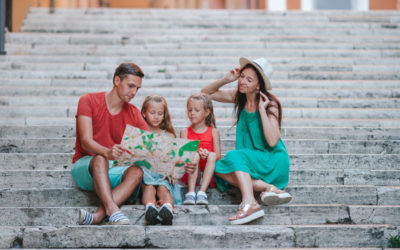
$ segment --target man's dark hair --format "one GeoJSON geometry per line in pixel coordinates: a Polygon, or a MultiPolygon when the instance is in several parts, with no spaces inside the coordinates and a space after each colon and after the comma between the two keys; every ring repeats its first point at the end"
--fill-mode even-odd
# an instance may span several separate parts
{"type": "Polygon", "coordinates": [[[121,63],[116,69],[113,78],[113,83],[116,76],[118,76],[122,81],[128,75],[134,75],[142,78],[144,77],[144,73],[143,72],[139,66],[133,63],[121,63]]]}

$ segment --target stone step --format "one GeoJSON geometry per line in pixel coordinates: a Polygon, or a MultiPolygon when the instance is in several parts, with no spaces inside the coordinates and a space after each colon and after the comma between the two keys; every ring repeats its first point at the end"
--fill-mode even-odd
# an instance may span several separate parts
{"type": "MultiPolygon", "coordinates": [[[[340,127],[281,127],[281,136],[285,139],[308,139],[343,140],[398,140],[400,137],[400,127],[386,128],[362,128],[340,127]]],[[[75,126],[59,125],[61,126],[0,126],[0,138],[7,138],[11,139],[18,138],[72,138],[76,137],[75,126]]],[[[228,126],[219,126],[218,128],[221,138],[226,139],[235,139],[236,133],[236,127],[228,126]]],[[[175,126],[175,130],[178,135],[180,130],[186,128],[186,126],[175,126]]]]}
{"type": "MultiPolygon", "coordinates": [[[[300,98],[307,97],[313,98],[317,97],[322,98],[372,98],[396,98],[400,97],[400,86],[396,88],[381,89],[371,88],[373,89],[364,88],[351,88],[347,89],[335,88],[315,88],[311,89],[305,88],[292,88],[288,89],[282,88],[274,88],[271,92],[279,98],[284,97],[296,97],[300,98]]],[[[0,96],[70,96],[79,97],[87,93],[94,92],[110,91],[110,86],[107,87],[73,86],[68,87],[64,86],[49,86],[45,88],[39,88],[35,86],[24,86],[2,85],[0,87],[0,96]]],[[[200,92],[201,90],[200,85],[195,88],[183,88],[161,87],[155,88],[151,86],[145,87],[146,78],[143,81],[143,87],[137,94],[136,98],[139,97],[143,98],[148,95],[157,94],[164,96],[166,98],[172,97],[177,98],[179,97],[186,98],[191,94],[200,92]]],[[[227,88],[235,86],[238,83],[233,83],[227,86],[227,88]]]]}
{"type": "Polygon", "coordinates": [[[397,18],[386,17],[386,19],[379,18],[381,22],[369,22],[373,17],[367,17],[362,19],[352,20],[344,20],[342,15],[340,22],[337,17],[324,18],[320,17],[317,23],[314,16],[313,18],[303,16],[301,17],[292,17],[288,16],[280,17],[274,17],[267,14],[249,17],[239,16],[233,16],[215,17],[211,15],[207,15],[207,19],[199,20],[199,16],[191,16],[187,15],[181,16],[176,15],[162,16],[156,19],[153,15],[144,15],[134,16],[124,15],[115,16],[104,14],[101,19],[88,15],[79,15],[72,13],[68,15],[72,19],[65,23],[66,15],[43,14],[41,15],[31,15],[30,13],[24,23],[24,26],[38,26],[42,25],[46,26],[46,20],[50,20],[56,26],[66,27],[65,24],[73,26],[108,26],[114,26],[120,22],[120,28],[126,28],[131,27],[135,24],[141,27],[148,28],[186,28],[190,27],[201,28],[234,28],[238,29],[257,28],[268,25],[269,28],[288,27],[281,23],[290,23],[292,27],[322,28],[324,25],[329,26],[333,26],[337,28],[352,28],[356,27],[365,28],[387,28],[388,25],[393,24],[393,30],[398,22],[397,18]],[[43,19],[44,15],[48,19],[43,19]]]}
{"type": "MultiPolygon", "coordinates": [[[[297,119],[310,118],[327,119],[331,118],[354,119],[399,119],[400,115],[399,108],[365,108],[361,109],[357,108],[284,108],[282,112],[284,118],[299,118],[297,119]]],[[[44,117],[52,113],[53,117],[66,118],[74,118],[75,116],[77,107],[75,106],[18,106],[14,107],[6,106],[0,106],[0,115],[3,117],[17,118],[18,117],[44,117]]],[[[214,113],[217,120],[223,118],[228,118],[232,117],[233,109],[230,107],[214,107],[214,113]]],[[[178,108],[171,107],[169,110],[173,120],[177,118],[184,119],[186,118],[186,107],[178,108]]]]}
{"type": "MultiPolygon", "coordinates": [[[[338,224],[384,224],[399,225],[400,221],[400,206],[396,205],[379,206],[339,205],[286,205],[263,207],[266,216],[247,225],[283,225],[291,224],[295,225],[310,224],[323,224],[327,225],[338,224]]],[[[1,218],[1,226],[55,226],[76,225],[78,221],[78,211],[79,207],[41,207],[28,208],[24,207],[3,207],[0,211],[3,215],[1,218]]],[[[176,205],[173,226],[205,225],[214,226],[228,225],[227,215],[235,214],[238,205],[220,205],[194,206],[176,205]]],[[[126,205],[121,207],[122,212],[129,217],[133,225],[144,225],[144,209],[143,205],[126,205]]],[[[95,211],[94,207],[85,208],[91,212],[95,211]]]]}
{"type": "MultiPolygon", "coordinates": [[[[389,72],[352,72],[330,71],[320,71],[316,72],[312,71],[301,71],[289,72],[282,71],[278,72],[275,72],[271,78],[272,81],[279,80],[348,80],[396,80],[400,79],[400,73],[388,71],[389,72]]],[[[113,72],[109,71],[77,71],[69,70],[47,71],[17,70],[0,70],[0,76],[6,78],[26,78],[30,79],[33,78],[44,79],[48,78],[63,79],[112,79],[113,72]]],[[[144,80],[149,79],[166,80],[175,78],[178,79],[184,79],[188,81],[206,79],[210,82],[224,77],[227,71],[201,72],[192,71],[162,72],[165,70],[160,68],[160,72],[145,75],[144,80]]]]}
{"type": "MultiPolygon", "coordinates": [[[[282,106],[286,108],[302,108],[300,107],[309,108],[400,108],[400,98],[343,98],[327,97],[323,98],[315,97],[279,97],[279,100],[282,106]]],[[[8,106],[12,107],[25,106],[40,106],[44,109],[44,106],[77,106],[80,97],[76,96],[60,96],[54,97],[50,96],[45,98],[38,96],[19,96],[18,99],[13,96],[0,96],[0,106],[8,106]]],[[[171,97],[166,98],[169,108],[174,108],[185,107],[187,103],[187,97],[171,97]]],[[[144,100],[144,96],[137,96],[130,102],[140,108],[144,100]]],[[[213,107],[218,107],[233,108],[233,104],[227,103],[213,102],[213,107]]]]}
{"type": "MultiPolygon", "coordinates": [[[[79,33],[102,34],[130,34],[153,35],[157,34],[161,36],[170,35],[197,35],[201,36],[208,35],[230,35],[234,33],[236,35],[272,35],[276,35],[278,32],[278,28],[270,28],[265,25],[259,28],[237,29],[234,27],[201,27],[197,28],[193,27],[186,27],[177,29],[161,28],[158,29],[150,27],[143,29],[130,26],[120,27],[121,23],[113,25],[108,25],[104,26],[100,25],[95,25],[85,26],[81,25],[75,26],[66,24],[57,26],[52,26],[52,23],[45,23],[48,25],[30,25],[29,23],[21,27],[21,32],[59,33],[79,33]]],[[[286,26],[283,28],[279,29],[279,35],[313,35],[317,33],[321,35],[394,35],[400,35],[400,30],[397,24],[390,25],[382,25],[380,29],[354,27],[349,29],[345,27],[341,28],[334,27],[329,29],[323,28],[305,27],[295,28],[286,26]]]]}
{"type": "MultiPolygon", "coordinates": [[[[398,163],[400,160],[400,154],[299,154],[289,153],[291,170],[316,169],[321,169],[332,170],[336,169],[340,170],[349,169],[370,170],[379,170],[383,165],[386,170],[399,170],[398,163]]],[[[62,170],[71,169],[73,153],[0,153],[0,170],[62,170]]]]}
{"type": "Polygon", "coordinates": [[[277,248],[288,247],[334,247],[378,247],[387,245],[389,236],[397,233],[399,229],[395,226],[383,224],[359,225],[270,225],[226,226],[175,226],[171,227],[159,226],[146,227],[142,226],[101,226],[21,227],[1,227],[1,231],[7,236],[1,246],[5,248],[9,248],[17,246],[27,248],[146,248],[185,248],[189,246],[200,246],[210,249],[221,248],[234,249],[265,248],[265,246],[277,248]]]}
{"type": "MultiPolygon", "coordinates": [[[[400,154],[400,140],[338,140],[316,139],[284,139],[283,140],[289,152],[296,154],[341,154],[348,153],[367,154],[400,154]]],[[[14,138],[10,139],[0,138],[0,153],[69,153],[74,152],[75,138],[14,138]]],[[[235,138],[231,139],[221,139],[221,151],[224,155],[226,152],[235,148],[235,138]]]]}
{"type": "Polygon", "coordinates": [[[397,22],[399,17],[395,11],[367,12],[362,15],[355,11],[347,11],[343,9],[341,13],[330,10],[326,11],[322,10],[315,11],[313,14],[305,12],[304,14],[299,11],[271,12],[265,12],[265,10],[230,10],[226,9],[220,10],[213,10],[201,9],[196,12],[186,9],[182,10],[176,9],[170,9],[162,11],[157,10],[151,13],[139,12],[135,10],[131,12],[113,12],[108,9],[103,9],[106,11],[93,13],[87,12],[84,13],[72,12],[67,13],[61,12],[57,9],[55,14],[46,12],[29,11],[27,21],[34,20],[40,20],[40,17],[46,17],[53,20],[64,19],[67,17],[73,17],[72,21],[77,19],[90,20],[96,20],[100,16],[101,20],[108,21],[118,20],[129,21],[147,21],[152,22],[171,21],[192,22],[201,20],[202,23],[213,22],[226,22],[230,21],[235,22],[242,21],[258,23],[264,22],[269,22],[273,23],[285,20],[289,21],[306,22],[317,21],[321,23],[328,22],[341,24],[342,23],[384,23],[397,22]]]}
{"type": "MultiPolygon", "coordinates": [[[[314,170],[319,166],[309,166],[310,169],[296,170],[291,170],[289,175],[290,185],[366,185],[389,186],[400,186],[400,170],[369,170],[349,169],[339,170],[341,169],[331,170],[314,170]]],[[[71,172],[68,170],[10,170],[0,170],[0,189],[12,188],[17,189],[25,189],[33,187],[38,189],[61,188],[75,188],[77,187],[71,176],[71,172]]]]}
{"type": "MultiPolygon", "coordinates": [[[[105,64],[113,64],[112,68],[106,71],[110,71],[117,67],[121,62],[132,61],[132,57],[125,55],[109,55],[105,56],[99,55],[29,55],[11,55],[8,53],[6,57],[0,57],[0,61],[6,62],[27,63],[25,62],[44,63],[77,63],[96,64],[100,65],[105,64]]],[[[268,55],[268,59],[273,65],[278,64],[285,64],[289,65],[294,64],[301,64],[308,65],[312,63],[313,65],[322,64],[339,64],[344,66],[361,65],[399,65],[400,61],[390,57],[372,58],[343,57],[327,56],[323,57],[315,56],[314,57],[310,56],[305,57],[302,55],[297,56],[291,54],[286,56],[278,55],[268,55]]],[[[238,65],[238,55],[219,55],[218,57],[205,55],[185,57],[187,56],[178,56],[174,57],[170,56],[159,56],[155,55],[151,56],[145,56],[135,55],[135,63],[136,63],[142,66],[169,65],[180,65],[195,64],[208,65],[211,61],[214,64],[218,64],[231,65],[227,68],[229,69],[238,65]]],[[[251,58],[256,58],[260,55],[255,55],[251,58]]]]}
{"type": "Polygon", "coordinates": [[[168,57],[173,56],[177,57],[186,56],[233,56],[242,55],[248,57],[254,57],[265,54],[271,57],[339,57],[364,58],[397,58],[400,54],[399,49],[352,49],[306,49],[280,48],[282,49],[268,48],[248,48],[243,55],[243,49],[239,48],[228,48],[224,49],[216,48],[212,49],[208,48],[181,48],[177,49],[171,48],[158,48],[158,46],[152,46],[155,48],[144,48],[140,45],[55,45],[47,48],[47,45],[39,45],[35,46],[27,45],[20,45],[6,44],[5,49],[9,55],[54,55],[61,56],[65,55],[108,56],[163,56],[168,57]]]}
{"type": "MultiPolygon", "coordinates": [[[[352,92],[356,89],[368,89],[378,93],[374,93],[373,97],[378,98],[384,97],[383,94],[379,94],[380,89],[394,89],[399,88],[400,85],[398,80],[326,80],[322,81],[318,80],[274,80],[273,85],[273,91],[285,88],[287,90],[280,93],[283,97],[287,96],[286,92],[290,92],[290,89],[298,89],[295,91],[305,91],[301,89],[313,90],[314,89],[318,89],[319,91],[332,89],[351,89],[352,92]]],[[[13,86],[13,88],[32,87],[46,89],[50,87],[62,87],[66,88],[88,86],[92,87],[92,91],[95,91],[96,86],[97,91],[110,89],[112,85],[112,79],[59,79],[55,78],[49,79],[25,79],[5,78],[0,80],[1,84],[5,86],[13,86]]],[[[145,79],[143,82],[142,89],[153,88],[193,88],[197,90],[199,86],[205,86],[211,82],[209,80],[193,79],[189,81],[182,79],[145,79]]],[[[136,98],[141,95],[141,90],[138,95],[136,98]]],[[[362,96],[357,96],[358,98],[362,98],[362,96]]],[[[317,96],[309,96],[314,98],[317,96]]],[[[297,97],[293,95],[290,97],[297,97]]]]}
{"type": "MultiPolygon", "coordinates": [[[[105,14],[114,15],[112,14],[127,15],[148,15],[152,16],[154,15],[167,16],[179,14],[180,17],[192,17],[196,15],[205,16],[232,16],[230,15],[248,17],[248,14],[251,13],[257,16],[261,16],[265,15],[272,16],[303,16],[318,17],[322,16],[324,17],[337,16],[346,19],[350,18],[342,13],[345,13],[351,17],[358,18],[369,17],[378,18],[382,18],[388,15],[398,17],[399,13],[393,10],[382,11],[364,12],[341,10],[321,10],[313,12],[293,11],[279,11],[265,12],[265,10],[227,9],[160,9],[154,8],[156,9],[114,8],[101,8],[77,9],[57,8],[56,11],[57,15],[69,14],[67,15],[75,14],[94,15],[96,16],[105,14]]],[[[30,8],[29,14],[48,14],[48,8],[30,8]]]]}
{"type": "MultiPolygon", "coordinates": [[[[322,119],[318,118],[286,118],[284,117],[282,121],[283,126],[288,127],[355,127],[361,127],[365,128],[378,127],[386,128],[391,127],[398,127],[400,119],[369,119],[351,118],[353,119],[339,118],[322,119]]],[[[75,118],[71,117],[56,117],[46,115],[45,116],[37,117],[9,117],[6,119],[0,119],[0,126],[46,126],[51,125],[55,126],[60,125],[66,125],[73,126],[76,122],[75,118]]],[[[232,126],[235,122],[233,118],[218,118],[216,122],[218,127],[221,126],[232,126]]],[[[173,118],[172,123],[176,126],[190,126],[189,121],[185,118],[173,118]]]]}
{"type": "MultiPolygon", "coordinates": [[[[284,189],[289,192],[293,198],[290,204],[336,204],[359,205],[400,205],[400,186],[385,186],[363,185],[290,185],[284,189]]],[[[75,188],[57,188],[47,189],[39,188],[18,189],[9,188],[5,189],[0,189],[0,207],[48,207],[83,206],[95,206],[99,205],[99,199],[95,196],[93,192],[82,191],[75,188]]],[[[240,190],[234,188],[223,193],[217,190],[212,188],[207,191],[209,203],[217,205],[224,204],[239,204],[241,200],[240,190]]]]}
{"type": "Polygon", "coordinates": [[[354,36],[338,35],[334,36],[317,34],[309,35],[292,35],[288,36],[276,34],[265,36],[261,35],[245,36],[239,36],[234,34],[228,35],[207,35],[207,37],[202,36],[188,35],[183,36],[175,35],[164,36],[152,35],[141,36],[139,37],[128,34],[121,35],[117,34],[86,34],[72,33],[68,34],[62,33],[59,34],[19,32],[17,33],[6,33],[6,44],[29,44],[33,45],[44,44],[94,44],[98,45],[103,44],[159,44],[185,44],[200,43],[198,44],[221,43],[249,43],[266,44],[273,43],[277,44],[294,43],[301,43],[320,44],[324,43],[329,44],[339,43],[348,44],[353,44],[353,48],[357,49],[366,48],[384,48],[388,45],[397,47],[397,44],[400,40],[398,36],[389,35],[385,36],[365,35],[352,35],[354,36]]]}
{"type": "MultiPolygon", "coordinates": [[[[292,71],[307,72],[329,72],[331,71],[336,72],[340,71],[347,72],[394,72],[400,70],[400,65],[344,65],[338,64],[334,65],[320,64],[274,64],[273,69],[281,74],[283,74],[279,71],[286,72],[292,71]]],[[[0,70],[45,71],[61,70],[72,71],[101,71],[103,70],[108,71],[116,66],[115,64],[103,63],[105,64],[91,63],[54,63],[50,62],[46,63],[16,62],[11,62],[7,61],[5,62],[0,62],[0,70]]],[[[200,64],[184,64],[159,66],[147,65],[141,66],[142,69],[146,74],[151,75],[157,73],[175,73],[187,71],[200,73],[212,71],[227,71],[233,66],[230,64],[200,64]]]]}
{"type": "Polygon", "coordinates": [[[88,33],[125,33],[128,31],[137,31],[137,27],[143,28],[142,34],[149,34],[145,31],[159,31],[166,34],[170,30],[176,30],[175,34],[191,34],[203,31],[212,32],[216,30],[223,30],[222,34],[229,34],[233,31],[238,34],[242,34],[242,30],[248,31],[254,35],[257,30],[264,34],[270,31],[279,30],[286,34],[315,34],[310,31],[314,31],[326,35],[328,29],[334,34],[365,34],[384,34],[389,35],[398,34],[399,23],[356,23],[322,22],[295,20],[281,20],[278,22],[243,22],[243,20],[238,20],[234,21],[228,20],[223,21],[207,20],[203,22],[196,21],[168,20],[153,21],[143,20],[139,21],[115,19],[111,20],[88,19],[77,17],[77,19],[72,19],[68,22],[51,18],[38,20],[27,20],[21,28],[21,32],[46,32],[69,33],[81,33],[86,31],[88,33]],[[300,29],[303,33],[296,32],[300,29]],[[194,31],[190,33],[189,30],[194,31]]]}
{"type": "Polygon", "coordinates": [[[38,41],[37,35],[33,36],[23,33],[7,33],[6,39],[6,43],[14,46],[27,44],[35,47],[44,44],[48,46],[77,44],[82,45],[90,44],[101,45],[124,45],[133,44],[138,45],[142,44],[143,49],[148,48],[165,48],[165,47],[178,49],[181,48],[292,48],[305,49],[309,48],[330,49],[393,49],[400,49],[400,45],[392,40],[384,41],[380,43],[373,42],[352,40],[348,41],[344,39],[337,41],[320,41],[316,37],[313,42],[308,38],[299,38],[295,40],[289,37],[286,38],[266,39],[262,41],[239,41],[241,39],[231,38],[232,41],[219,41],[217,37],[201,41],[196,41],[194,37],[191,41],[187,36],[181,37],[175,37],[175,42],[167,39],[163,40],[157,39],[152,40],[146,37],[146,42],[136,43],[134,37],[128,37],[117,35],[105,36],[101,34],[97,35],[84,35],[79,36],[75,34],[60,36],[46,36],[46,33],[39,35],[43,38],[38,41]]]}

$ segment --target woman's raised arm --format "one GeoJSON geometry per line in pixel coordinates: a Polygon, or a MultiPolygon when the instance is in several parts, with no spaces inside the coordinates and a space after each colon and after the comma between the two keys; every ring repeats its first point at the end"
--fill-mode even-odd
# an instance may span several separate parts
{"type": "Polygon", "coordinates": [[[217,80],[206,86],[201,90],[201,92],[209,95],[211,99],[216,101],[223,102],[233,103],[236,95],[237,89],[230,89],[220,90],[221,87],[225,85],[238,79],[240,75],[240,71],[239,67],[234,69],[230,70],[224,78],[217,80]]]}

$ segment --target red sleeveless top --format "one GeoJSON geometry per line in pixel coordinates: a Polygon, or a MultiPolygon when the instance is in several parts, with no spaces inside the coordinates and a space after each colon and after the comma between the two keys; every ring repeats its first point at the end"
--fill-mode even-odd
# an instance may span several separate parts
{"type": "MultiPolygon", "coordinates": [[[[206,149],[210,152],[214,152],[212,127],[209,126],[205,132],[201,133],[196,133],[191,127],[187,127],[187,139],[198,140],[200,141],[198,148],[199,149],[201,148],[206,149]]],[[[200,159],[200,167],[201,171],[204,171],[207,159],[200,159]]],[[[183,183],[187,184],[187,174],[185,173],[181,180],[183,183]]],[[[214,178],[212,178],[210,183],[210,187],[216,187],[215,183],[214,178]]]]}

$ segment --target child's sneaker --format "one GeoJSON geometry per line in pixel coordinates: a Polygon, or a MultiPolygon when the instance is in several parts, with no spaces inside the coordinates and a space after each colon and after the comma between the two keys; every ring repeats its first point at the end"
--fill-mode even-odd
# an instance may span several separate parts
{"type": "Polygon", "coordinates": [[[171,204],[170,203],[167,203],[163,204],[159,212],[159,216],[161,220],[161,224],[164,225],[172,225],[173,215],[173,209],[171,204]]]}
{"type": "Polygon", "coordinates": [[[157,207],[152,203],[148,203],[147,205],[146,203],[145,218],[145,224],[148,225],[155,225],[159,223],[161,221],[158,219],[159,213],[157,207]]]}
{"type": "Polygon", "coordinates": [[[195,205],[196,203],[196,199],[195,194],[194,192],[190,192],[185,194],[185,199],[183,203],[185,205],[195,205]]]}
{"type": "Polygon", "coordinates": [[[196,199],[196,205],[208,205],[208,203],[207,194],[201,191],[200,190],[197,194],[196,199]]]}

